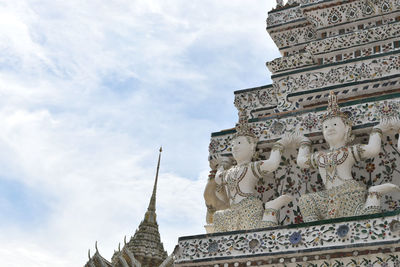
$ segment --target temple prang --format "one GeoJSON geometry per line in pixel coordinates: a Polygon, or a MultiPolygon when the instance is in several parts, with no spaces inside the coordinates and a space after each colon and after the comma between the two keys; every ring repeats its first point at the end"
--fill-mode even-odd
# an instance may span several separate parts
{"type": "Polygon", "coordinates": [[[175,266],[287,266],[291,267],[310,266],[316,267],[337,266],[400,266],[400,159],[398,136],[400,125],[400,1],[392,0],[278,0],[276,6],[268,14],[266,29],[282,56],[265,64],[271,73],[272,84],[234,91],[234,104],[239,113],[238,122],[242,126],[212,133],[209,147],[210,175],[204,195],[207,208],[205,235],[180,237],[175,255],[175,266]],[[261,163],[274,156],[279,150],[281,154],[277,167],[264,171],[261,163]],[[271,209],[269,204],[283,195],[292,197],[280,207],[271,209]],[[253,198],[264,202],[264,213],[260,222],[258,206],[253,198]],[[264,227],[273,218],[274,224],[264,227]],[[237,160],[239,152],[246,155],[237,160]],[[253,190],[248,186],[251,179],[253,190]]]}

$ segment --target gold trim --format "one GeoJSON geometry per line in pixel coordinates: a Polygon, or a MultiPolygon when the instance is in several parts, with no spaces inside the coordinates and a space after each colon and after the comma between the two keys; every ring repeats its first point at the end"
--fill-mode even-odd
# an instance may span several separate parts
{"type": "Polygon", "coordinates": [[[284,147],[281,143],[277,142],[275,143],[274,144],[272,148],[272,151],[279,150],[282,155],[284,151],[284,147]]]}
{"type": "Polygon", "coordinates": [[[377,133],[379,134],[381,139],[383,138],[383,132],[380,128],[376,127],[372,128],[370,135],[375,134],[373,133],[377,133]]]}
{"type": "Polygon", "coordinates": [[[354,152],[355,148],[353,145],[350,149],[352,155],[356,163],[360,162],[359,161],[359,159],[357,159],[355,155],[355,150],[354,152]]]}
{"type": "Polygon", "coordinates": [[[359,144],[357,144],[356,147],[357,153],[359,157],[360,160],[364,160],[368,159],[364,157],[363,154],[365,151],[365,149],[361,147],[363,146],[359,144]]]}

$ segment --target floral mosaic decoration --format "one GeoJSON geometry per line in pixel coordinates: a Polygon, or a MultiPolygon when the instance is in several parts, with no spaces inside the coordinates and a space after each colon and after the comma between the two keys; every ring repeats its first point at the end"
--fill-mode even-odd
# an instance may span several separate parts
{"type": "Polygon", "coordinates": [[[214,258],[241,255],[254,255],[268,253],[298,251],[313,248],[327,248],[334,246],[358,244],[389,241],[392,242],[399,239],[399,231],[393,231],[393,222],[398,222],[396,214],[388,217],[371,219],[357,220],[346,222],[333,223],[311,226],[304,226],[292,229],[264,229],[253,232],[235,232],[217,236],[209,236],[189,238],[179,241],[180,252],[177,256],[177,262],[208,258],[214,258]]]}

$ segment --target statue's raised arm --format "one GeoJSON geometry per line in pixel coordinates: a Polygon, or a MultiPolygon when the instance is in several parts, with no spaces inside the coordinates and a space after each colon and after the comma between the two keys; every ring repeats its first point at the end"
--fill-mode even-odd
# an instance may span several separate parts
{"type": "Polygon", "coordinates": [[[211,170],[209,176],[204,192],[204,198],[207,209],[206,220],[207,224],[205,229],[212,228],[213,220],[214,213],[218,210],[223,210],[229,208],[229,200],[227,196],[226,189],[222,184],[221,178],[221,174],[223,170],[227,169],[232,166],[232,160],[228,157],[209,157],[210,166],[211,170]]]}
{"type": "Polygon", "coordinates": [[[283,154],[285,147],[286,147],[292,142],[291,137],[290,135],[283,135],[281,139],[274,143],[272,147],[270,155],[268,160],[259,161],[255,164],[259,165],[259,169],[264,172],[272,172],[276,170],[279,166],[281,159],[282,154],[283,154]]]}
{"type": "Polygon", "coordinates": [[[378,125],[373,128],[370,134],[369,140],[368,144],[364,145],[360,144],[355,145],[353,149],[356,151],[354,153],[358,161],[364,160],[369,158],[373,158],[377,156],[381,150],[382,139],[383,133],[384,133],[388,132],[391,128],[391,121],[389,120],[382,120],[378,125]]]}
{"type": "Polygon", "coordinates": [[[297,131],[297,132],[294,133],[293,138],[293,142],[299,146],[299,150],[297,158],[297,163],[300,168],[305,169],[312,168],[313,166],[311,163],[311,141],[306,137],[297,131]]]}

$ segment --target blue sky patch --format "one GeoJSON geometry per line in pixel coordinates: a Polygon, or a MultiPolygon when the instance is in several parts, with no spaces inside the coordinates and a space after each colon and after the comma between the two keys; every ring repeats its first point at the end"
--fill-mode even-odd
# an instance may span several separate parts
{"type": "Polygon", "coordinates": [[[25,227],[34,226],[42,223],[49,213],[49,205],[47,205],[48,198],[35,189],[30,188],[23,184],[17,181],[6,179],[4,177],[0,177],[0,217],[2,218],[0,221],[0,226],[2,226],[10,224],[25,227]]]}

